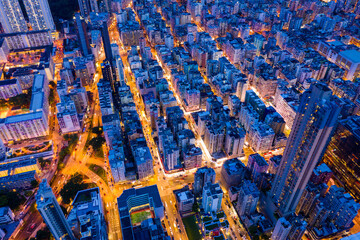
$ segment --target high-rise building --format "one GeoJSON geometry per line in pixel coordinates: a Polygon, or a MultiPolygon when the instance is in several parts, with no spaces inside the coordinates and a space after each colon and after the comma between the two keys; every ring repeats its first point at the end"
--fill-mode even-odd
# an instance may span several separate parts
{"type": "Polygon", "coordinates": [[[247,167],[249,170],[251,174],[251,178],[254,180],[256,180],[259,176],[262,173],[266,173],[268,169],[269,165],[263,157],[257,153],[249,156],[248,159],[247,167]]]}
{"type": "Polygon", "coordinates": [[[174,47],[174,40],[172,35],[166,35],[165,38],[165,44],[171,51],[174,47]]]}
{"type": "Polygon", "coordinates": [[[86,56],[90,54],[91,52],[89,38],[87,32],[86,23],[84,19],[84,18],[81,17],[79,13],[75,13],[75,18],[77,34],[79,43],[80,43],[80,48],[83,55],[84,56],[86,56]]]}
{"type": "Polygon", "coordinates": [[[8,99],[12,97],[14,97],[22,93],[22,89],[20,83],[18,79],[10,79],[8,80],[2,80],[0,83],[1,86],[0,91],[0,99],[8,99]]]}
{"type": "Polygon", "coordinates": [[[338,98],[332,95],[331,91],[324,83],[316,83],[311,86],[309,90],[302,95],[301,102],[299,106],[294,124],[289,138],[278,170],[273,185],[271,192],[274,201],[282,214],[287,214],[295,211],[296,207],[305,188],[316,165],[323,155],[329,141],[340,112],[342,105],[342,101],[338,98]]]}
{"type": "Polygon", "coordinates": [[[345,193],[345,189],[332,185],[323,200],[326,207],[329,211],[329,216],[327,220],[333,222],[336,227],[341,229],[342,228],[348,228],[352,226],[353,221],[357,214],[360,208],[360,204],[355,202],[354,198],[348,193],[345,193]]]}
{"type": "Polygon", "coordinates": [[[24,32],[28,30],[24,16],[21,10],[21,8],[18,0],[0,0],[0,22],[5,33],[24,32]]]}
{"type": "Polygon", "coordinates": [[[230,111],[230,116],[236,117],[236,115],[237,117],[240,110],[241,104],[241,103],[240,99],[235,95],[231,95],[228,100],[228,104],[230,111]]]}
{"type": "Polygon", "coordinates": [[[260,194],[260,192],[257,187],[255,183],[253,183],[249,180],[246,180],[242,185],[239,192],[238,197],[238,202],[236,208],[239,215],[240,216],[246,215],[250,215],[255,212],[259,200],[260,194]]]}
{"type": "Polygon", "coordinates": [[[319,184],[323,183],[327,184],[330,179],[333,175],[333,173],[328,166],[324,163],[321,164],[315,168],[310,179],[312,183],[319,184]]]}
{"type": "Polygon", "coordinates": [[[289,216],[285,218],[283,217],[279,218],[273,231],[271,238],[271,240],[301,240],[305,232],[307,226],[307,222],[303,220],[303,218],[294,214],[290,214],[289,216]]]}
{"type": "Polygon", "coordinates": [[[164,239],[165,237],[163,229],[161,225],[161,221],[164,217],[164,206],[161,200],[157,185],[152,185],[140,188],[132,188],[124,190],[117,200],[122,234],[123,239],[129,240],[142,239],[147,236],[154,239],[164,239]],[[147,212],[146,218],[139,218],[133,217],[136,213],[147,212]],[[149,221],[154,222],[151,224],[143,224],[149,221]]]}
{"type": "Polygon", "coordinates": [[[153,165],[153,160],[149,149],[147,146],[145,138],[141,137],[143,138],[138,138],[134,140],[130,141],[130,145],[133,157],[134,157],[138,175],[138,178],[141,179],[151,176],[154,174],[153,165]]]}
{"type": "Polygon", "coordinates": [[[244,178],[247,170],[244,164],[237,158],[226,160],[222,166],[221,173],[221,178],[222,182],[226,187],[227,189],[231,187],[232,186],[236,186],[240,184],[244,178]]]}
{"type": "Polygon", "coordinates": [[[202,209],[203,207],[205,213],[207,213],[218,212],[221,208],[221,204],[223,196],[223,192],[219,184],[220,183],[212,184],[211,182],[207,182],[204,187],[203,189],[202,200],[202,209]]]}
{"type": "Polygon", "coordinates": [[[29,112],[17,115],[13,115],[6,118],[0,119],[0,137],[5,145],[10,141],[19,141],[27,139],[40,137],[48,135],[49,129],[48,121],[49,111],[48,97],[49,95],[48,79],[45,75],[41,74],[36,74],[33,81],[32,93],[30,107],[29,112]]]}
{"type": "Polygon", "coordinates": [[[113,1],[109,0],[104,0],[103,3],[104,1],[105,9],[103,10],[107,10],[105,11],[110,13],[111,11],[111,2],[113,1]]]}
{"type": "Polygon", "coordinates": [[[102,76],[103,74],[103,79],[108,82],[113,83],[113,74],[110,63],[109,61],[105,61],[101,64],[102,76]]]}
{"type": "Polygon", "coordinates": [[[84,17],[84,18],[89,16],[90,12],[93,12],[97,13],[99,12],[99,8],[96,0],[78,0],[79,7],[81,16],[84,17]]]}
{"type": "Polygon", "coordinates": [[[99,186],[95,188],[87,189],[77,192],[72,204],[72,209],[68,216],[67,221],[73,230],[74,229],[81,234],[81,239],[96,240],[108,240],[106,221],[104,215],[104,206],[103,202],[101,198],[99,186]]]}
{"type": "Polygon", "coordinates": [[[47,0],[25,0],[24,3],[27,14],[29,18],[29,21],[33,30],[56,30],[55,26],[48,2],[47,0]]]}
{"type": "Polygon", "coordinates": [[[269,165],[268,172],[271,174],[276,174],[276,173],[281,161],[282,155],[277,155],[273,156],[273,157],[269,159],[269,165]]]}
{"type": "Polygon", "coordinates": [[[271,236],[271,240],[286,240],[289,233],[291,229],[291,224],[283,217],[281,218],[279,218],[276,224],[272,234],[271,236]]]}
{"type": "Polygon", "coordinates": [[[124,67],[120,56],[119,55],[115,57],[116,69],[116,79],[120,84],[120,86],[125,86],[124,68],[124,67]]]}
{"type": "Polygon", "coordinates": [[[203,189],[204,185],[208,182],[214,183],[215,181],[216,174],[213,168],[204,167],[203,168],[199,168],[196,172],[194,178],[194,194],[197,195],[201,194],[203,189]]]}
{"type": "Polygon", "coordinates": [[[191,145],[182,150],[182,156],[184,163],[184,164],[185,169],[192,169],[197,167],[201,167],[202,159],[202,152],[201,148],[195,146],[195,145],[191,145]]]}
{"type": "Polygon", "coordinates": [[[0,210],[0,224],[4,224],[9,223],[14,221],[15,217],[14,213],[11,210],[8,206],[4,206],[6,207],[1,207],[0,210]]]}
{"type": "Polygon", "coordinates": [[[243,148],[245,140],[246,133],[243,128],[239,127],[232,127],[226,129],[226,133],[225,140],[224,149],[227,155],[233,157],[237,157],[243,155],[243,148]]]}
{"type": "Polygon", "coordinates": [[[43,179],[39,186],[39,189],[37,193],[35,199],[36,197],[37,208],[49,229],[52,234],[56,240],[76,240],[71,230],[59,205],[53,192],[46,179],[43,179]]]}
{"type": "Polygon", "coordinates": [[[360,185],[356,183],[360,182],[360,177],[358,173],[360,172],[360,167],[358,163],[360,162],[360,116],[352,116],[340,121],[334,134],[325,153],[323,160],[335,174],[337,179],[338,179],[344,184],[344,188],[353,196],[359,201],[360,199],[360,185]]]}
{"type": "MultiPolygon", "coordinates": [[[[51,54],[45,56],[47,60],[51,61],[50,56],[51,56],[52,47],[48,47],[53,43],[52,35],[51,37],[51,32],[47,30],[42,30],[38,31],[33,31],[14,33],[1,35],[4,37],[6,45],[8,50],[12,50],[37,47],[45,48],[45,51],[47,51],[51,54]],[[48,50],[51,49],[50,51],[48,50]]],[[[51,68],[48,70],[52,71],[52,62],[49,66],[51,68]]],[[[53,79],[51,75],[48,75],[49,79],[53,79]]],[[[3,50],[7,51],[6,49],[3,50]]]]}
{"type": "Polygon", "coordinates": [[[223,125],[217,122],[213,124],[209,123],[206,126],[205,131],[204,142],[210,154],[214,154],[219,153],[222,151],[224,143],[224,139],[225,131],[223,125]]]}
{"type": "Polygon", "coordinates": [[[114,68],[112,66],[112,61],[105,60],[101,65],[102,75],[103,73],[103,79],[111,84],[113,91],[115,91],[115,86],[116,70],[114,73],[114,68]]]}
{"type": "Polygon", "coordinates": [[[103,43],[106,59],[111,63],[113,59],[111,45],[109,33],[107,23],[106,21],[103,21],[103,24],[101,28],[101,32],[103,43]]]}
{"type": "Polygon", "coordinates": [[[190,190],[188,185],[187,184],[184,188],[175,190],[173,192],[175,196],[176,200],[177,206],[178,211],[182,214],[191,212],[193,208],[194,200],[195,202],[194,196],[190,190]]]}
{"type": "Polygon", "coordinates": [[[5,160],[6,156],[7,149],[5,145],[4,144],[4,143],[1,139],[0,137],[0,161],[1,161],[5,160]]]}
{"type": "Polygon", "coordinates": [[[76,132],[81,130],[81,125],[78,114],[76,110],[75,103],[66,95],[61,98],[61,102],[56,104],[57,110],[57,117],[60,128],[62,133],[76,132]]]}
{"type": "Polygon", "coordinates": [[[109,162],[112,176],[115,183],[126,180],[126,175],[125,177],[126,172],[125,165],[125,159],[124,148],[121,146],[116,145],[112,147],[114,148],[110,150],[109,151],[109,162]]]}
{"type": "Polygon", "coordinates": [[[302,196],[300,200],[296,209],[296,214],[302,214],[306,216],[310,215],[312,208],[316,203],[316,202],[319,198],[324,196],[327,190],[328,185],[324,183],[317,185],[316,185],[311,181],[310,181],[303,192],[302,196]]]}
{"type": "Polygon", "coordinates": [[[175,169],[175,168],[179,166],[180,162],[179,155],[180,157],[180,150],[179,148],[174,141],[165,141],[166,148],[164,148],[163,152],[165,168],[170,171],[175,169]]]}

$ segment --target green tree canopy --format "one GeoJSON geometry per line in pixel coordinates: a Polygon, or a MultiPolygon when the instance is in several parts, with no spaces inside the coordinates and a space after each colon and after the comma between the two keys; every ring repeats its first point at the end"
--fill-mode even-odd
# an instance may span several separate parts
{"type": "Polygon", "coordinates": [[[36,234],[36,240],[49,240],[51,236],[51,234],[47,226],[46,225],[43,229],[39,230],[36,234]]]}
{"type": "Polygon", "coordinates": [[[89,142],[89,146],[90,144],[93,148],[95,152],[96,151],[101,150],[99,149],[103,146],[102,145],[105,141],[106,140],[102,137],[94,137],[96,138],[92,138],[89,142]]]}
{"type": "Polygon", "coordinates": [[[38,187],[39,183],[37,180],[32,180],[31,183],[32,188],[34,188],[38,187]]]}
{"type": "Polygon", "coordinates": [[[79,174],[74,174],[70,179],[64,186],[61,190],[60,193],[60,194],[65,204],[70,204],[72,200],[73,200],[77,193],[77,192],[82,190],[87,189],[88,185],[84,183],[83,182],[83,176],[79,174]]]}
{"type": "Polygon", "coordinates": [[[19,192],[7,191],[8,192],[2,191],[4,192],[0,192],[0,207],[8,206],[13,210],[14,210],[18,209],[20,205],[24,203],[25,199],[19,192]]]}
{"type": "Polygon", "coordinates": [[[101,135],[103,133],[103,129],[100,125],[100,127],[96,127],[92,128],[92,132],[98,135],[101,135]]]}

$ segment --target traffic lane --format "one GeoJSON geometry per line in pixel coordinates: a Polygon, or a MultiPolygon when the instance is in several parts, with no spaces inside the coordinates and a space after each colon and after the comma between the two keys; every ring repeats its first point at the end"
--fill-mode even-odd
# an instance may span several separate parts
{"type": "Polygon", "coordinates": [[[35,211],[31,213],[27,219],[23,221],[24,223],[24,224],[21,228],[21,229],[18,233],[13,239],[26,240],[29,238],[36,228],[38,226],[43,223],[43,220],[40,214],[36,209],[35,211]],[[34,224],[35,224],[31,231],[29,231],[30,227],[34,224]]]}

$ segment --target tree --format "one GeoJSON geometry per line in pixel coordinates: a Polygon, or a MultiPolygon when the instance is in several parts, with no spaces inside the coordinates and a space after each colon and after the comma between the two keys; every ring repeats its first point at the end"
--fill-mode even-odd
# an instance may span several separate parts
{"type": "Polygon", "coordinates": [[[47,164],[51,161],[49,159],[45,160],[43,157],[39,157],[38,160],[39,163],[42,169],[43,168],[47,165],[45,164],[47,164]]]}
{"type": "Polygon", "coordinates": [[[50,239],[51,234],[47,226],[37,232],[36,235],[36,240],[46,240],[50,239]]]}
{"type": "Polygon", "coordinates": [[[198,211],[199,213],[199,206],[197,202],[198,201],[195,201],[192,207],[192,211],[197,213],[198,211]]]}
{"type": "Polygon", "coordinates": [[[103,132],[103,128],[101,127],[94,127],[93,129],[92,127],[92,132],[98,135],[98,136],[102,134],[103,132]]]}
{"type": "Polygon", "coordinates": [[[64,149],[63,147],[59,153],[59,162],[62,162],[66,156],[70,153],[70,151],[68,147],[65,147],[64,149]]]}
{"type": "Polygon", "coordinates": [[[102,146],[102,145],[105,141],[106,140],[102,137],[94,137],[96,138],[92,138],[89,142],[89,146],[90,145],[93,147],[94,151],[99,151],[102,146]]]}
{"type": "Polygon", "coordinates": [[[72,148],[77,142],[79,138],[77,134],[66,134],[65,136],[64,134],[64,139],[69,142],[68,143],[69,148],[72,148]]]}
{"type": "Polygon", "coordinates": [[[11,191],[8,192],[0,192],[0,207],[8,206],[13,210],[17,210],[21,204],[23,204],[26,198],[17,192],[11,191]]]}
{"type": "Polygon", "coordinates": [[[7,195],[0,195],[0,206],[7,206],[8,204],[8,199],[7,195]]]}
{"type": "Polygon", "coordinates": [[[53,105],[55,102],[55,91],[54,93],[55,90],[54,89],[50,89],[50,91],[48,99],[50,105],[53,105]]]}
{"type": "Polygon", "coordinates": [[[64,163],[59,161],[58,164],[57,168],[59,169],[57,170],[61,170],[64,169],[65,166],[64,163]]]}
{"type": "Polygon", "coordinates": [[[15,107],[24,108],[29,108],[31,100],[32,92],[31,87],[27,92],[27,93],[20,94],[16,96],[9,98],[9,101],[1,100],[1,106],[15,107]]]}
{"type": "Polygon", "coordinates": [[[65,204],[70,204],[71,200],[74,198],[77,193],[77,192],[82,190],[87,189],[88,184],[83,183],[83,176],[79,174],[76,174],[71,177],[71,179],[64,185],[65,186],[61,189],[60,194],[65,204]]]}
{"type": "Polygon", "coordinates": [[[31,181],[31,187],[34,188],[38,187],[39,184],[37,180],[36,181],[35,179],[31,181]]]}

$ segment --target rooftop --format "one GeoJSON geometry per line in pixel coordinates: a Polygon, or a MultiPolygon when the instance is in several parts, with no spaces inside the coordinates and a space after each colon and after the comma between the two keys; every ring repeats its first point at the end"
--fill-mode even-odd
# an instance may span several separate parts
{"type": "Polygon", "coordinates": [[[224,167],[228,175],[232,175],[241,174],[245,168],[245,166],[239,159],[235,158],[234,159],[230,159],[226,161],[223,165],[223,169],[224,167]]]}
{"type": "Polygon", "coordinates": [[[0,217],[4,216],[5,215],[6,215],[9,210],[11,211],[9,207],[7,206],[3,207],[1,207],[0,210],[0,217]]]}
{"type": "Polygon", "coordinates": [[[127,199],[128,199],[133,196],[137,196],[145,194],[147,194],[153,199],[154,203],[154,207],[161,207],[163,206],[159,193],[157,186],[158,185],[151,185],[153,186],[149,186],[141,188],[133,188],[124,190],[123,192],[118,199],[117,198],[119,208],[123,207],[127,207],[127,199]]]}
{"type": "Polygon", "coordinates": [[[340,55],[344,56],[343,57],[348,59],[354,63],[360,63],[360,51],[354,50],[347,50],[340,52],[340,55]]]}

